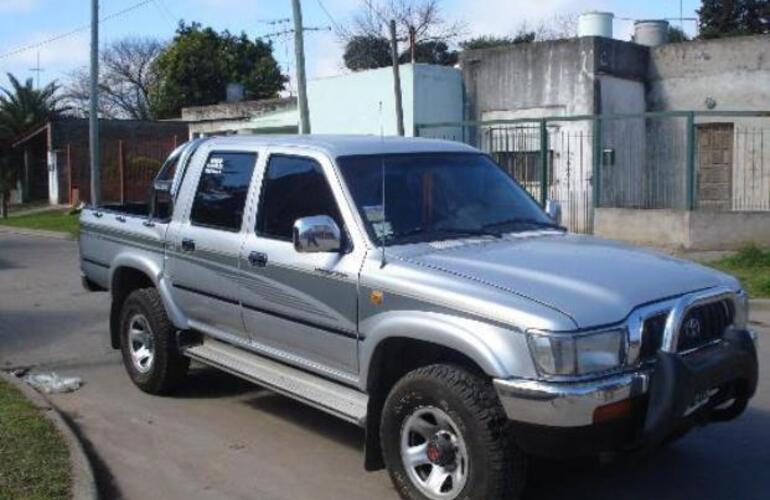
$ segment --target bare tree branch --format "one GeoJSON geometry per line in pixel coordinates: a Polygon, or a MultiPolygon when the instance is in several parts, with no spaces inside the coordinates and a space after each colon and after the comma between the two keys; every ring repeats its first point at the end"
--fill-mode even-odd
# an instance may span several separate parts
{"type": "MultiPolygon", "coordinates": [[[[123,118],[145,120],[154,118],[148,104],[149,90],[157,78],[153,70],[153,62],[166,46],[158,40],[147,38],[127,38],[115,42],[107,47],[100,55],[99,101],[98,105],[100,116],[108,118],[123,118]]],[[[88,102],[90,95],[88,82],[89,74],[87,68],[80,68],[71,74],[65,93],[67,100],[78,115],[86,116],[88,112],[88,102]]]]}
{"type": "Polygon", "coordinates": [[[397,36],[400,41],[408,40],[410,30],[414,30],[417,42],[436,41],[450,42],[458,37],[462,36],[467,30],[465,24],[460,22],[451,22],[445,19],[440,9],[440,0],[362,0],[363,4],[361,9],[352,17],[351,21],[339,34],[343,42],[348,42],[354,37],[372,37],[389,38],[388,25],[391,19],[395,19],[397,26],[397,36]]]}

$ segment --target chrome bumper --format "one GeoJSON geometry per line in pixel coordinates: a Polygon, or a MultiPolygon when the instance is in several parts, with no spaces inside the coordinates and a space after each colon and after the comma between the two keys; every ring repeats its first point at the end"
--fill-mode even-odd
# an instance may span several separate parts
{"type": "MultiPolygon", "coordinates": [[[[583,382],[554,382],[520,379],[494,379],[494,386],[509,419],[519,422],[554,427],[580,427],[594,424],[594,412],[599,407],[648,393],[652,372],[639,370],[583,382]]],[[[755,345],[759,342],[756,332],[748,330],[747,333],[755,345]]]]}
{"type": "Polygon", "coordinates": [[[519,422],[555,427],[580,427],[594,424],[594,411],[599,407],[647,393],[649,386],[649,374],[640,371],[611,376],[587,382],[549,382],[519,379],[494,379],[494,386],[509,419],[519,422]]]}

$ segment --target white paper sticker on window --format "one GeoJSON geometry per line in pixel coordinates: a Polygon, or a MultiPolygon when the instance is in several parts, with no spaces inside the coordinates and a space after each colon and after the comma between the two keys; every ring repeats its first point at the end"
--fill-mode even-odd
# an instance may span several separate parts
{"type": "Polygon", "coordinates": [[[205,166],[204,171],[205,174],[220,175],[221,174],[224,166],[224,159],[222,158],[211,157],[205,166]]]}

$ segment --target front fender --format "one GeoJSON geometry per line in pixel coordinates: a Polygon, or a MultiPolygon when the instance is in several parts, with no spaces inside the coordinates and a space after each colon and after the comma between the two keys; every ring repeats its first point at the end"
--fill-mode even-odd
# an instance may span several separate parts
{"type": "Polygon", "coordinates": [[[109,281],[111,290],[115,278],[115,274],[118,269],[125,268],[133,269],[146,275],[153,283],[160,295],[169,318],[174,325],[181,330],[185,330],[189,328],[188,320],[186,316],[173,300],[173,296],[171,292],[171,285],[165,276],[162,269],[162,260],[160,263],[156,255],[146,255],[132,251],[119,253],[114,259],[109,272],[109,281]]]}
{"type": "Polygon", "coordinates": [[[512,327],[506,328],[477,320],[444,313],[400,310],[380,313],[367,319],[361,323],[360,328],[363,338],[359,348],[361,372],[360,387],[365,390],[368,386],[372,361],[377,348],[384,341],[391,338],[407,338],[436,344],[453,350],[470,358],[488,375],[495,378],[526,377],[533,377],[537,375],[530,356],[525,335],[512,327]]]}

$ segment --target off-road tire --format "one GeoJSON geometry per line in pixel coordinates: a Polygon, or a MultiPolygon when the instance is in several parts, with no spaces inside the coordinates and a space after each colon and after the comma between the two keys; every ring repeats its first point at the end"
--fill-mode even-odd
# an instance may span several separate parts
{"type": "Polygon", "coordinates": [[[403,424],[412,413],[422,407],[433,406],[446,412],[457,425],[468,450],[469,464],[467,482],[455,499],[514,500],[519,498],[526,479],[526,457],[516,446],[511,436],[510,425],[490,380],[484,376],[453,365],[437,364],[419,368],[407,374],[394,385],[385,402],[382,414],[380,433],[384,460],[395,488],[403,499],[423,500],[427,498],[412,482],[406,472],[400,453],[400,435],[403,424]]]}
{"type": "Polygon", "coordinates": [[[169,394],[180,384],[185,377],[189,368],[190,360],[179,352],[176,339],[177,330],[168,318],[161,298],[157,290],[153,288],[146,288],[133,291],[126,299],[122,306],[120,318],[120,340],[122,356],[127,373],[135,385],[144,392],[157,395],[169,394]],[[133,364],[128,344],[129,320],[138,313],[144,315],[150,324],[154,343],[154,358],[150,370],[146,373],[139,372],[133,364]]]}

